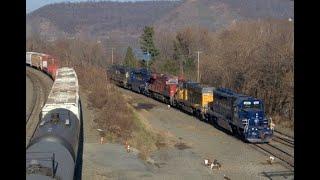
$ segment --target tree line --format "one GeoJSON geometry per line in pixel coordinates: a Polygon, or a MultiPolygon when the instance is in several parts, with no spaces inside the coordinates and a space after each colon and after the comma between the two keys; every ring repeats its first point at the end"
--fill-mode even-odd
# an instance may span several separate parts
{"type": "Polygon", "coordinates": [[[161,32],[156,32],[154,37],[156,46],[159,48],[159,55],[152,65],[152,69],[163,72],[182,76],[195,81],[197,76],[197,56],[196,51],[201,51],[200,58],[200,77],[201,83],[217,87],[224,87],[232,89],[239,93],[250,95],[264,100],[267,114],[273,117],[278,123],[283,122],[289,122],[289,126],[293,127],[294,99],[293,91],[294,85],[294,60],[293,37],[293,23],[287,20],[265,19],[267,20],[252,20],[236,22],[224,29],[213,32],[201,27],[189,27],[172,34],[161,32]]]}
{"type": "MultiPolygon", "coordinates": [[[[196,51],[201,51],[200,58],[200,83],[216,87],[224,87],[232,89],[239,93],[250,95],[265,100],[265,105],[266,113],[278,122],[289,122],[289,126],[293,127],[294,115],[294,96],[293,92],[294,84],[294,61],[293,38],[293,24],[287,20],[283,20],[267,19],[268,20],[257,20],[236,22],[226,28],[219,31],[210,31],[207,29],[199,27],[189,27],[175,33],[158,31],[152,27],[145,27],[141,33],[140,42],[140,47],[143,53],[151,53],[151,60],[148,67],[155,71],[182,76],[187,79],[196,80],[197,74],[197,56],[196,51]]],[[[92,41],[82,41],[79,39],[70,40],[66,39],[59,39],[52,43],[43,41],[39,38],[34,37],[27,40],[27,50],[34,51],[44,52],[58,56],[63,65],[73,65],[105,67],[111,64],[110,54],[106,53],[108,46],[92,41]]],[[[123,59],[119,54],[114,56],[114,63],[128,65],[132,67],[144,67],[147,65],[135,57],[131,47],[128,47],[126,54],[123,59]]]]}

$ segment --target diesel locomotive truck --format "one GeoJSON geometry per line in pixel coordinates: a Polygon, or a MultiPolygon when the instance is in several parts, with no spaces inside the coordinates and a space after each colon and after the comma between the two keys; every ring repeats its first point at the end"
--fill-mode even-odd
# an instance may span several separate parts
{"type": "Polygon", "coordinates": [[[238,94],[231,90],[224,88],[218,88],[213,90],[214,101],[210,102],[208,106],[209,107],[206,115],[207,120],[218,125],[231,132],[239,134],[246,141],[254,143],[259,142],[269,142],[273,135],[273,131],[270,127],[270,123],[266,117],[264,110],[264,104],[262,100],[251,97],[246,95],[238,94]]]}

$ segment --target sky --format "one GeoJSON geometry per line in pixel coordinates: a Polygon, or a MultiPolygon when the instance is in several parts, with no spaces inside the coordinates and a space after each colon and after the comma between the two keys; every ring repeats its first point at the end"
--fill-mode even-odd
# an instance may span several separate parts
{"type": "MultiPolygon", "coordinates": [[[[41,7],[48,4],[63,2],[73,2],[90,1],[88,0],[26,0],[26,13],[28,13],[41,7]]],[[[129,2],[141,1],[145,1],[143,0],[110,0],[108,1],[122,2],[126,2],[131,1],[129,2]]]]}

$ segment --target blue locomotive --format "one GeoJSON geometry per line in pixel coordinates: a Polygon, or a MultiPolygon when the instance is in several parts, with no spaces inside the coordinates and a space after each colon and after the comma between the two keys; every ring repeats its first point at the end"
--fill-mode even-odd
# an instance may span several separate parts
{"type": "Polygon", "coordinates": [[[269,128],[269,122],[265,115],[264,108],[264,104],[262,100],[258,99],[248,96],[240,94],[228,89],[224,88],[218,88],[213,90],[214,96],[214,101],[209,103],[209,109],[206,115],[207,116],[207,120],[231,132],[239,135],[247,141],[253,143],[262,142],[269,142],[274,132],[269,128]]]}
{"type": "Polygon", "coordinates": [[[148,83],[151,77],[151,71],[145,68],[134,68],[136,69],[132,69],[130,73],[128,82],[129,86],[130,89],[136,92],[143,94],[148,94],[148,83]]]}

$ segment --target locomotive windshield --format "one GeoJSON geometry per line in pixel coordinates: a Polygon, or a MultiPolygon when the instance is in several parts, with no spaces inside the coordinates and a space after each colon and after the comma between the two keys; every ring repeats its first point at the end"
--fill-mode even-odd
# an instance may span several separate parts
{"type": "Polygon", "coordinates": [[[262,109],[262,105],[261,101],[257,100],[253,101],[243,101],[243,107],[245,108],[249,108],[262,109]]]}

